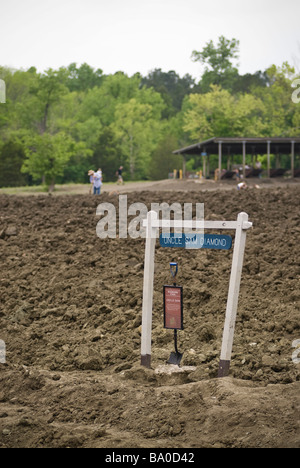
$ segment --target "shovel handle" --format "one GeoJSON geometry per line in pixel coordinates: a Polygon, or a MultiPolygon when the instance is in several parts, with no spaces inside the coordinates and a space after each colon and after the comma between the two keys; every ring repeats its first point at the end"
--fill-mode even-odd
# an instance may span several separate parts
{"type": "Polygon", "coordinates": [[[174,329],[174,345],[176,354],[179,354],[178,347],[178,334],[177,329],[174,329]]]}

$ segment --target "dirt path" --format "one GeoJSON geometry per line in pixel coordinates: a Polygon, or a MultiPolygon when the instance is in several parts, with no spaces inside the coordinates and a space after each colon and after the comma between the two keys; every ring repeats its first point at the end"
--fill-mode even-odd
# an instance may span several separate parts
{"type": "MultiPolygon", "coordinates": [[[[169,180],[155,181],[127,182],[123,185],[118,185],[115,183],[104,183],[101,190],[102,194],[111,193],[119,194],[146,191],[152,192],[157,191],[163,192],[168,191],[181,192],[223,191],[232,190],[236,190],[237,182],[233,180],[226,180],[219,182],[215,182],[212,180],[169,180]]],[[[254,179],[247,179],[247,185],[252,188],[256,186],[267,189],[273,189],[277,187],[285,188],[300,185],[300,179],[286,179],[282,178],[272,179],[254,179]]],[[[90,188],[88,184],[69,184],[65,185],[57,185],[52,195],[54,196],[63,195],[88,195],[90,188]]],[[[0,188],[0,195],[40,196],[47,195],[41,188],[35,186],[23,188],[0,188]]]]}

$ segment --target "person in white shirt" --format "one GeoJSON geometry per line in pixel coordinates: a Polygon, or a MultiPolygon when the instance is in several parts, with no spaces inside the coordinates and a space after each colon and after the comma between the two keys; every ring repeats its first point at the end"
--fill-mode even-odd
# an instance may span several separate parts
{"type": "Polygon", "coordinates": [[[239,190],[243,190],[248,188],[247,184],[244,182],[239,182],[241,183],[237,184],[237,189],[239,190]]]}
{"type": "Polygon", "coordinates": [[[101,191],[102,181],[102,170],[100,169],[98,169],[98,171],[94,173],[93,188],[94,186],[94,195],[100,195],[101,191]]]}

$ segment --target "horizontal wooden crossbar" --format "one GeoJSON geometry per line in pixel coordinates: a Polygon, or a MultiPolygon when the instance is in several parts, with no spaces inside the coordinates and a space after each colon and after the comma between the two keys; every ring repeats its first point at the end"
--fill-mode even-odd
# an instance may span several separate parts
{"type": "MultiPolygon", "coordinates": [[[[197,229],[214,229],[218,230],[223,229],[232,230],[236,230],[238,225],[238,221],[202,221],[180,220],[163,220],[153,219],[151,222],[151,227],[156,228],[174,228],[197,229]]],[[[242,230],[247,230],[251,228],[253,224],[248,221],[244,221],[242,225],[242,230]]],[[[148,223],[147,218],[143,222],[143,226],[147,227],[148,223]]]]}

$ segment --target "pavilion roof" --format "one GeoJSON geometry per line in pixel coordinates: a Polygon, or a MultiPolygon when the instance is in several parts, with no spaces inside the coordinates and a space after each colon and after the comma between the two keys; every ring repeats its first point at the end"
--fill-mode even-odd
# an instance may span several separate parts
{"type": "Polygon", "coordinates": [[[219,150],[219,143],[222,143],[222,151],[223,155],[243,154],[243,143],[246,142],[246,150],[247,154],[266,154],[268,142],[270,142],[270,153],[275,154],[279,153],[284,154],[291,154],[291,145],[294,141],[294,149],[295,153],[300,153],[300,137],[260,137],[256,138],[248,137],[213,137],[209,139],[174,151],[173,154],[180,154],[191,155],[195,154],[199,155],[203,152],[210,154],[218,154],[219,150]]]}

